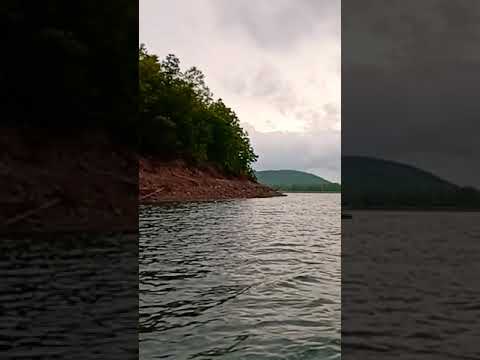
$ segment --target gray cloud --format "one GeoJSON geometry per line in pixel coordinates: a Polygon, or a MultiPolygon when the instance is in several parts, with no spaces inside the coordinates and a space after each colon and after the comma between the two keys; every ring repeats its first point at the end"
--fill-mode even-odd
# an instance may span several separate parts
{"type": "Polygon", "coordinates": [[[255,131],[253,127],[247,127],[249,135],[257,153],[261,155],[259,160],[255,167],[258,170],[275,169],[292,169],[305,170],[314,173],[332,181],[340,182],[341,170],[339,140],[340,142],[340,133],[332,131],[327,131],[320,133],[311,133],[305,134],[282,132],[263,133],[255,131]]]}
{"type": "Polygon", "coordinates": [[[410,163],[426,169],[457,183],[480,185],[480,176],[474,155],[477,144],[479,102],[475,99],[480,90],[480,3],[471,1],[450,2],[445,0],[407,1],[389,3],[379,0],[357,1],[345,0],[343,4],[342,39],[342,78],[343,126],[342,149],[344,153],[371,155],[410,163]]]}
{"type": "Polygon", "coordinates": [[[216,0],[161,2],[157,0],[141,0],[140,5],[140,41],[145,43],[150,50],[162,57],[169,53],[177,54],[185,66],[197,65],[205,74],[207,83],[216,96],[221,98],[236,111],[242,123],[249,131],[256,151],[260,157],[257,168],[289,168],[311,170],[327,178],[339,179],[340,175],[340,111],[340,0],[259,0],[254,2],[247,0],[232,1],[216,0]]]}
{"type": "Polygon", "coordinates": [[[221,31],[230,30],[243,32],[257,43],[258,47],[291,51],[294,46],[303,39],[312,40],[316,33],[316,29],[320,28],[325,31],[335,36],[340,34],[340,23],[339,2],[330,0],[277,0],[273,2],[269,0],[256,0],[253,6],[251,1],[247,0],[231,1],[215,0],[215,9],[218,15],[221,31]]]}

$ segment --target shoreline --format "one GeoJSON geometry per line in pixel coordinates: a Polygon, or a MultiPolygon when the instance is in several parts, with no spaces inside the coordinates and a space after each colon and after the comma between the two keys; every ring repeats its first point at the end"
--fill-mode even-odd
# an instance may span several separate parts
{"type": "Polygon", "coordinates": [[[139,200],[139,206],[155,206],[175,204],[199,203],[220,202],[224,202],[238,200],[258,199],[267,198],[280,197],[284,197],[289,196],[285,194],[281,193],[277,195],[262,196],[240,197],[211,198],[193,199],[186,199],[184,198],[176,200],[162,199],[151,201],[146,200],[146,201],[139,200]]]}
{"type": "Polygon", "coordinates": [[[192,202],[208,202],[255,198],[265,198],[287,196],[280,192],[244,177],[227,176],[212,165],[192,166],[181,160],[163,161],[153,159],[141,158],[139,162],[139,196],[138,201],[140,205],[147,205],[192,202]]]}
{"type": "Polygon", "coordinates": [[[341,194],[341,191],[299,191],[283,190],[279,189],[278,191],[283,191],[283,193],[293,193],[310,194],[341,194]]]}

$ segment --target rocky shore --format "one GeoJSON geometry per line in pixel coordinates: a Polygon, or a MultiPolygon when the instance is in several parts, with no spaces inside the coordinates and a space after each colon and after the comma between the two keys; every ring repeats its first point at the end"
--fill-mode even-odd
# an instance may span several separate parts
{"type": "Polygon", "coordinates": [[[193,168],[182,161],[166,162],[148,160],[137,155],[130,149],[111,141],[105,133],[86,132],[70,135],[51,134],[47,131],[3,128],[0,134],[0,196],[0,234],[61,233],[90,232],[94,233],[115,232],[138,232],[138,204],[186,201],[204,201],[239,198],[269,197],[282,195],[270,188],[246,179],[227,177],[211,165],[200,168],[193,168]]]}
{"type": "Polygon", "coordinates": [[[217,169],[211,166],[206,166],[193,168],[182,161],[173,161],[165,162],[148,159],[139,159],[139,182],[140,186],[139,197],[140,204],[147,204],[169,202],[200,201],[207,201],[246,198],[256,198],[282,196],[282,194],[268,187],[245,178],[235,178],[227,176],[217,169]]]}

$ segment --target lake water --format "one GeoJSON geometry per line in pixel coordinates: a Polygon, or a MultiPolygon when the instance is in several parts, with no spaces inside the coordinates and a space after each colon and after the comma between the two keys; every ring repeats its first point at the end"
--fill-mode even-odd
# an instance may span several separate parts
{"type": "Polygon", "coordinates": [[[158,206],[145,206],[140,209],[139,274],[140,328],[140,359],[340,359],[340,276],[340,230],[340,194],[290,194],[286,197],[158,206]]]}
{"type": "Polygon", "coordinates": [[[2,238],[0,242],[0,272],[2,277],[0,295],[0,359],[5,360],[70,359],[74,360],[97,359],[107,360],[134,359],[138,353],[137,317],[138,301],[138,249],[136,235],[91,236],[57,235],[49,235],[10,239],[2,238]]]}
{"type": "Polygon", "coordinates": [[[480,293],[480,212],[445,212],[355,211],[352,219],[343,221],[342,230],[342,359],[420,359],[424,360],[457,359],[480,359],[480,307],[479,303],[480,293]]]}

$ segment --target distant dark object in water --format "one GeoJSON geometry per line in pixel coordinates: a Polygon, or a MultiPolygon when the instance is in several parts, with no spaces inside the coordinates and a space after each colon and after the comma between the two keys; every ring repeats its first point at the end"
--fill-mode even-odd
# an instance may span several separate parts
{"type": "Polygon", "coordinates": [[[352,219],[352,215],[351,214],[347,214],[343,213],[341,215],[341,219],[352,219]]]}

